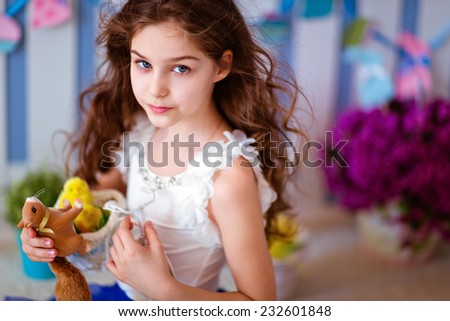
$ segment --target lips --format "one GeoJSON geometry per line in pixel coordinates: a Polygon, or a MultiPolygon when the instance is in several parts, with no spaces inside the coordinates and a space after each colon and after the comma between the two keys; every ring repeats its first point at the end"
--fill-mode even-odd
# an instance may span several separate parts
{"type": "Polygon", "coordinates": [[[172,109],[171,107],[161,106],[157,106],[148,104],[149,109],[153,111],[154,113],[158,114],[162,114],[167,112],[171,110],[172,109]]]}

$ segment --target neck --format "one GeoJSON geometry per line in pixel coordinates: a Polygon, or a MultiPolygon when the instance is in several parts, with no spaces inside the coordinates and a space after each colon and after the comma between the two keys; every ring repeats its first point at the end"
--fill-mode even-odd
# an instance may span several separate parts
{"type": "Polygon", "coordinates": [[[187,119],[171,127],[167,128],[158,128],[159,136],[162,141],[173,141],[177,135],[180,141],[189,141],[189,137],[194,134],[194,140],[200,142],[206,142],[212,139],[217,132],[218,128],[222,125],[223,119],[221,115],[214,109],[214,113],[209,115],[205,117],[200,117],[196,116],[195,119],[187,119]]]}

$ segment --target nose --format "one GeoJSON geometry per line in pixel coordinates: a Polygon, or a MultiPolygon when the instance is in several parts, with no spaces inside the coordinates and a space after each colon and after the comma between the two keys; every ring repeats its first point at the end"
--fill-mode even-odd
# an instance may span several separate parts
{"type": "Polygon", "coordinates": [[[155,98],[161,98],[166,96],[169,92],[168,81],[165,76],[155,71],[154,71],[151,76],[150,76],[148,85],[148,89],[147,89],[151,96],[155,98]]]}

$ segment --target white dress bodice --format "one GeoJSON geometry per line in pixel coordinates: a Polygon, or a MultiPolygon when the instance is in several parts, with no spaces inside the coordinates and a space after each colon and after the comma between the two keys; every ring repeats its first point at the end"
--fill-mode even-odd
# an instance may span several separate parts
{"type": "MultiPolygon", "coordinates": [[[[156,229],[164,247],[168,259],[171,265],[173,275],[178,281],[191,286],[213,291],[218,290],[219,274],[225,263],[225,257],[219,229],[216,224],[209,219],[207,208],[208,203],[214,193],[214,175],[217,170],[225,170],[233,165],[232,159],[241,156],[253,163],[257,158],[257,154],[254,148],[250,145],[255,140],[247,138],[243,131],[223,132],[227,140],[208,144],[198,153],[183,172],[174,176],[156,176],[147,165],[147,142],[152,136],[154,128],[147,120],[140,120],[130,136],[130,140],[141,142],[144,147],[144,153],[137,148],[129,149],[129,164],[122,164],[120,168],[128,185],[126,198],[129,211],[133,212],[134,220],[143,224],[146,220],[151,220],[156,229]],[[214,151],[207,155],[212,155],[205,160],[205,151],[209,148],[214,151]]],[[[264,214],[277,196],[262,174],[261,166],[253,166],[258,185],[262,209],[264,214]]],[[[119,282],[123,290],[134,300],[148,299],[130,287],[119,282]]]]}

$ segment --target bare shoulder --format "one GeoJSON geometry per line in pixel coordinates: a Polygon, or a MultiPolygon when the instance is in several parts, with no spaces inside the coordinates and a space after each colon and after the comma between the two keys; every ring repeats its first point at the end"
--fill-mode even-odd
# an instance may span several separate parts
{"type": "Polygon", "coordinates": [[[238,157],[233,162],[232,167],[217,171],[214,181],[214,194],[210,202],[210,210],[213,220],[220,221],[220,217],[225,215],[228,218],[233,217],[242,213],[254,213],[258,217],[262,217],[260,206],[257,181],[251,164],[242,157],[238,157]]]}
{"type": "Polygon", "coordinates": [[[249,191],[257,188],[257,183],[255,175],[250,163],[242,157],[239,157],[233,160],[232,167],[217,171],[214,181],[215,196],[224,195],[238,195],[243,192],[249,191]]]}

